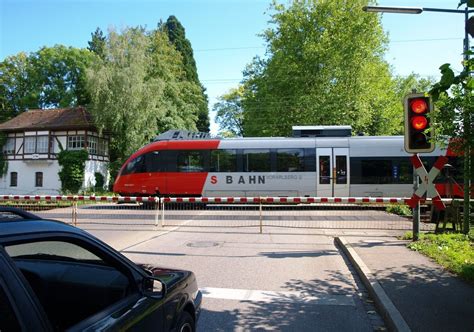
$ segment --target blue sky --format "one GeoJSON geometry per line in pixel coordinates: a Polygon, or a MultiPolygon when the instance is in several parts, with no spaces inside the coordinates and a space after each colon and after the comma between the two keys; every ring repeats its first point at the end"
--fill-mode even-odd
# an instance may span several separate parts
{"type": "MultiPolygon", "coordinates": [[[[207,89],[211,106],[219,96],[238,84],[242,77],[242,71],[255,55],[263,55],[265,50],[262,38],[258,36],[267,26],[269,16],[266,12],[269,6],[270,0],[70,0],[0,0],[0,60],[22,51],[30,52],[38,50],[42,46],[50,46],[57,44],[78,47],[86,47],[92,33],[98,26],[104,31],[113,26],[117,28],[141,25],[153,30],[160,19],[165,21],[169,15],[175,15],[185,28],[187,37],[192,43],[200,80],[207,89]]],[[[419,15],[384,14],[382,21],[385,31],[389,33],[390,42],[386,60],[392,65],[394,73],[401,75],[407,75],[412,72],[439,77],[438,67],[444,63],[452,63],[457,70],[461,70],[464,30],[464,16],[460,14],[453,14],[425,12],[419,15]]],[[[379,5],[396,6],[412,6],[455,9],[459,0],[379,0],[379,5]]],[[[214,125],[212,132],[217,131],[214,125]]]]}

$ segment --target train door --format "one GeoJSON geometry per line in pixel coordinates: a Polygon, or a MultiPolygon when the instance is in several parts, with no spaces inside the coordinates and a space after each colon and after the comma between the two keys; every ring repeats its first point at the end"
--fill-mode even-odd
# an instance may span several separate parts
{"type": "Polygon", "coordinates": [[[349,196],[349,154],[348,148],[317,148],[316,151],[317,164],[316,193],[318,197],[345,197],[349,196]]]}

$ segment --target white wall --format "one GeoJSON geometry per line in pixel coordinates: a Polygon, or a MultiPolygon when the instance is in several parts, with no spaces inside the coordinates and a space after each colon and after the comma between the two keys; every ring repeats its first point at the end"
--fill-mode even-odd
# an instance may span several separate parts
{"type": "Polygon", "coordinates": [[[60,192],[61,184],[58,176],[59,168],[58,162],[54,160],[33,160],[28,162],[20,160],[9,160],[7,174],[0,179],[0,194],[5,195],[13,194],[24,195],[39,195],[43,194],[48,195],[58,195],[60,192]],[[35,172],[43,172],[43,187],[35,187],[35,172]],[[18,182],[16,187],[10,187],[10,172],[18,172],[18,182]]]}
{"type": "Polygon", "coordinates": [[[96,183],[95,178],[95,172],[101,173],[104,177],[104,184],[107,188],[109,177],[107,163],[102,161],[90,160],[86,161],[84,179],[83,188],[88,189],[94,187],[96,183]]]}

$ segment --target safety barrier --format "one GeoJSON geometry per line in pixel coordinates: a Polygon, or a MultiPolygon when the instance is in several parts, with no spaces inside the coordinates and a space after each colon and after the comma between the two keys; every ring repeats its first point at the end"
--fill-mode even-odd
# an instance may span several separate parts
{"type": "MultiPolygon", "coordinates": [[[[64,195],[60,196],[44,195],[0,195],[0,205],[16,206],[35,212],[41,217],[60,220],[89,230],[102,229],[138,230],[143,231],[154,230],[166,227],[257,227],[261,233],[264,227],[271,227],[309,229],[354,229],[411,230],[411,219],[385,212],[387,206],[406,205],[409,198],[377,197],[161,197],[137,197],[64,195]]],[[[433,225],[424,224],[422,230],[432,229],[433,225]]],[[[430,205],[430,199],[420,201],[424,205],[430,205]]],[[[447,205],[451,203],[452,199],[442,199],[447,205]]]]}

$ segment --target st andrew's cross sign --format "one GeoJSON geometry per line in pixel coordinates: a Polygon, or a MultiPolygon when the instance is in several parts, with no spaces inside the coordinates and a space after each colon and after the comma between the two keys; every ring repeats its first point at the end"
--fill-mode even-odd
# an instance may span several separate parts
{"type": "Polygon", "coordinates": [[[433,181],[447,162],[448,161],[447,157],[443,156],[438,157],[435,163],[431,169],[428,173],[420,159],[418,155],[416,154],[411,157],[411,160],[416,172],[420,178],[421,182],[418,188],[412,196],[407,202],[407,203],[411,208],[415,208],[420,200],[421,200],[426,192],[427,197],[432,199],[433,204],[437,210],[445,210],[445,205],[442,201],[440,196],[435,187],[433,181]]]}

